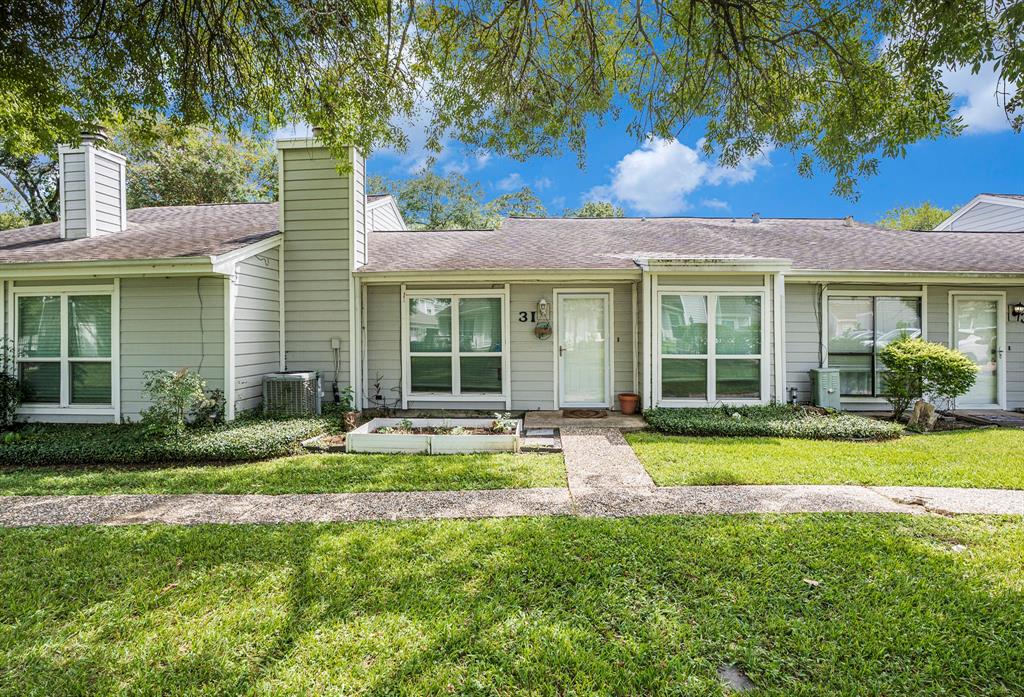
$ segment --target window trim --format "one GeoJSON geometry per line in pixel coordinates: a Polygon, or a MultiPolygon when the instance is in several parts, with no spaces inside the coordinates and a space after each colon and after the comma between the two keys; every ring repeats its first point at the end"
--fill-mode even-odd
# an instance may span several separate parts
{"type": "Polygon", "coordinates": [[[485,402],[504,403],[504,408],[510,409],[511,400],[510,351],[510,330],[509,289],[507,283],[503,288],[459,289],[422,289],[408,290],[403,285],[401,295],[401,357],[402,361],[401,380],[402,408],[407,409],[409,402],[485,402]],[[500,300],[501,313],[500,324],[502,332],[501,351],[461,353],[459,345],[459,320],[458,301],[464,298],[491,298],[500,300]],[[450,299],[452,303],[452,349],[447,352],[413,352],[410,348],[410,320],[409,301],[415,298],[441,298],[450,299]],[[460,356],[497,356],[501,358],[502,370],[502,386],[500,392],[477,393],[461,391],[460,378],[460,356]],[[415,356],[450,356],[452,363],[452,392],[412,392],[411,387],[411,359],[415,356]]]}
{"type": "MultiPolygon", "coordinates": [[[[921,337],[927,339],[928,335],[928,285],[919,285],[918,290],[870,287],[866,288],[824,289],[821,294],[820,307],[820,325],[819,329],[820,341],[820,363],[822,367],[829,367],[828,359],[829,355],[828,344],[829,299],[834,296],[843,297],[881,297],[906,298],[920,298],[921,318],[921,337]]],[[[862,395],[841,395],[841,401],[856,404],[887,404],[885,397],[862,395]]],[[[859,354],[874,356],[873,352],[869,354],[859,354]]]]}
{"type": "Polygon", "coordinates": [[[669,407],[706,407],[718,404],[725,404],[738,406],[768,404],[770,400],[771,351],[769,329],[769,305],[768,288],[762,285],[748,287],[738,286],[719,287],[657,286],[654,307],[651,312],[655,332],[651,343],[656,343],[653,377],[656,405],[669,407]],[[707,341],[708,350],[705,354],[681,356],[663,355],[661,333],[662,297],[681,294],[688,295],[700,295],[706,298],[709,321],[707,341]],[[724,355],[719,356],[715,350],[717,301],[719,297],[746,297],[757,296],[760,303],[760,354],[724,355]],[[662,392],[662,361],[666,358],[683,360],[694,359],[707,361],[706,399],[694,399],[664,398],[662,392]],[[760,360],[760,397],[755,399],[749,398],[732,398],[718,399],[716,391],[716,360],[760,360]]]}
{"type": "Polygon", "coordinates": [[[120,279],[115,279],[111,284],[97,285],[25,286],[9,285],[7,296],[8,319],[7,334],[17,345],[18,331],[19,297],[59,296],[61,300],[61,356],[38,359],[15,357],[15,371],[21,362],[58,362],[61,367],[60,401],[56,403],[23,403],[18,410],[19,416],[71,414],[85,416],[111,416],[117,421],[120,417],[120,345],[119,328],[120,324],[119,301],[120,279]],[[81,357],[73,358],[69,356],[68,301],[69,296],[94,296],[105,295],[110,297],[111,317],[111,357],[81,357]],[[71,363],[109,363],[111,367],[111,402],[107,404],[71,404],[71,363]]]}

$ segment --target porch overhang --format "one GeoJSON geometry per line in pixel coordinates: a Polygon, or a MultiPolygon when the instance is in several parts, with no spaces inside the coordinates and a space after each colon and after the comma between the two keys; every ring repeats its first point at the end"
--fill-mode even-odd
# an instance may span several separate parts
{"type": "Polygon", "coordinates": [[[634,257],[634,261],[644,272],[653,273],[786,273],[792,266],[792,260],[780,258],[754,257],[742,255],[704,256],[660,255],[647,257],[642,256],[634,257]]]}

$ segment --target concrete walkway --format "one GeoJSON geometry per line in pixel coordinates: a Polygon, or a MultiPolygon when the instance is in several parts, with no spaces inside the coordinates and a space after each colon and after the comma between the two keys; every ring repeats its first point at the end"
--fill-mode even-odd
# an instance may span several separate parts
{"type": "Polygon", "coordinates": [[[807,513],[830,512],[938,514],[984,513],[1024,515],[1024,491],[983,489],[793,485],[657,487],[618,430],[566,427],[561,431],[569,487],[501,490],[270,495],[229,495],[213,494],[74,496],[0,496],[0,527],[74,525],[189,524],[248,524],[457,519],[566,515],[616,517],[680,514],[807,513]]]}

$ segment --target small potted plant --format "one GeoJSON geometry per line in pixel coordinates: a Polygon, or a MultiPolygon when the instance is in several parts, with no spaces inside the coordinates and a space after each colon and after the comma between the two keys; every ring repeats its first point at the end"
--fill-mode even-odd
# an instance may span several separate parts
{"type": "Polygon", "coordinates": [[[637,412],[639,404],[639,395],[635,393],[620,393],[617,396],[621,413],[625,415],[632,415],[637,412]]]}

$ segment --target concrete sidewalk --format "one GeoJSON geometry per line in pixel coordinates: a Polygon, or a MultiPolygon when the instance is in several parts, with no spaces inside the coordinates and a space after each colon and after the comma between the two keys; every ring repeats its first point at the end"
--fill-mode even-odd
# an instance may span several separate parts
{"type": "Polygon", "coordinates": [[[1024,515],[1024,491],[917,488],[872,488],[856,486],[769,485],[761,486],[709,486],[656,488],[649,490],[591,491],[573,496],[563,488],[507,490],[280,495],[229,495],[213,494],[75,496],[0,496],[0,527],[77,525],[194,524],[252,524],[454,519],[572,515],[588,517],[629,517],[659,515],[690,515],[829,512],[941,514],[979,513],[1024,515]]]}
{"type": "Polygon", "coordinates": [[[832,512],[937,514],[983,513],[1024,515],[1024,491],[1014,490],[798,485],[657,487],[618,429],[564,427],[561,433],[567,476],[568,488],[266,495],[195,494],[176,495],[34,496],[0,497],[0,527],[75,525],[192,524],[252,524],[455,519],[572,515],[589,517],[832,512]]]}

